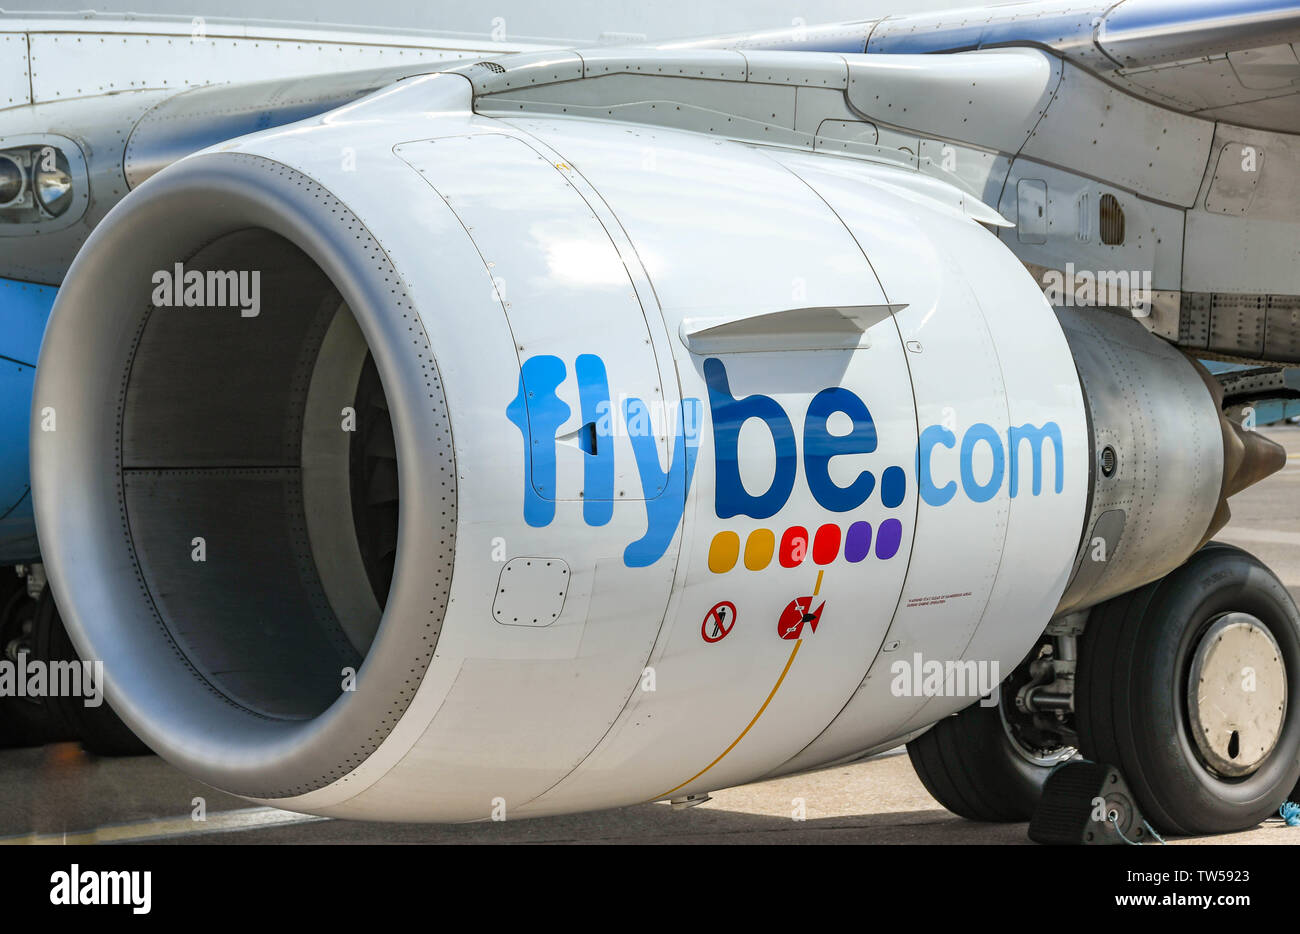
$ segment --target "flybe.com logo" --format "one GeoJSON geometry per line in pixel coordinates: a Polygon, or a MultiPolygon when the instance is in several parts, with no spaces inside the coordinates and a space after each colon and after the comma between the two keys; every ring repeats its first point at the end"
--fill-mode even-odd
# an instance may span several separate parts
{"type": "MultiPolygon", "coordinates": [[[[714,444],[716,516],[724,520],[742,516],[761,521],[775,516],[789,503],[802,465],[805,484],[817,504],[830,513],[849,514],[868,507],[893,510],[905,501],[909,473],[899,464],[861,472],[845,486],[834,482],[829,468],[833,457],[876,452],[879,442],[876,425],[865,402],[847,387],[828,387],[810,397],[800,440],[783,405],[761,392],[739,398],[732,394],[726,367],[719,358],[707,358],[703,365],[714,444]],[[750,421],[761,422],[770,434],[775,454],[775,471],[766,490],[751,491],[742,480],[738,451],[741,428],[750,421]],[[852,428],[845,433],[832,433],[828,427],[833,416],[847,416],[852,428]]],[[[686,398],[675,415],[668,465],[661,463],[651,406],[639,398],[623,398],[617,408],[611,400],[604,361],[594,354],[578,355],[574,368],[583,425],[570,441],[583,450],[583,517],[589,527],[604,526],[613,516],[615,422],[626,426],[644,497],[646,533],[623,551],[628,567],[651,566],[665,554],[680,524],[693,477],[701,429],[701,400],[686,398]]],[[[1010,427],[1005,438],[987,422],[970,425],[961,438],[943,426],[931,425],[920,432],[914,465],[918,496],[929,506],[944,506],[960,492],[970,501],[987,502],[1005,486],[1013,499],[1021,492],[1022,449],[1028,447],[1034,497],[1043,491],[1044,456],[1050,444],[1054,472],[1053,493],[1062,493],[1064,478],[1063,441],[1059,425],[1051,422],[1010,427]],[[957,475],[936,477],[932,464],[937,447],[957,453],[957,475]]],[[[563,359],[541,354],[523,362],[517,393],[505,412],[524,438],[524,519],[532,527],[548,526],[556,511],[556,466],[560,427],[570,419],[571,409],[556,392],[569,376],[563,359]]],[[[852,564],[871,553],[872,523],[857,519],[842,534],[838,524],[824,523],[812,536],[799,524],[783,531],[779,552],[772,529],[752,530],[745,548],[745,566],[755,571],[767,566],[776,550],[783,567],[796,567],[810,549],[817,564],[828,563],[841,555],[852,564]]],[[[728,572],[738,561],[740,542],[736,532],[718,532],[709,549],[709,567],[716,573],[728,572]]],[[[888,560],[898,551],[903,529],[900,517],[888,517],[878,523],[875,534],[875,557],[888,560]]]]}

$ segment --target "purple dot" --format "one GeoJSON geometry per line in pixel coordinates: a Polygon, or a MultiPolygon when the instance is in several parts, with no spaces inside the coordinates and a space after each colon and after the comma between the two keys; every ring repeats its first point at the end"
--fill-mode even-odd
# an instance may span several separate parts
{"type": "Polygon", "coordinates": [[[852,524],[847,531],[844,548],[845,559],[851,563],[858,563],[867,557],[870,551],[872,536],[872,525],[864,520],[852,524]]]}
{"type": "Polygon", "coordinates": [[[898,552],[902,535],[902,523],[897,519],[888,519],[880,524],[876,544],[876,557],[883,560],[891,558],[898,552]]]}

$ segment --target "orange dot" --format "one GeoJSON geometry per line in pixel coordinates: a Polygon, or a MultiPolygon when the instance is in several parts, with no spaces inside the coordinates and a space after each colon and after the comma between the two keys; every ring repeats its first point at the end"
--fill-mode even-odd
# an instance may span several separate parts
{"type": "Polygon", "coordinates": [[[775,548],[775,535],[770,529],[760,528],[751,532],[746,542],[744,558],[745,567],[752,571],[762,570],[770,564],[775,548]]]}
{"type": "Polygon", "coordinates": [[[709,552],[708,561],[709,569],[714,573],[726,573],[734,568],[739,557],[740,543],[739,535],[732,531],[725,531],[717,534],[712,541],[709,552]]]}

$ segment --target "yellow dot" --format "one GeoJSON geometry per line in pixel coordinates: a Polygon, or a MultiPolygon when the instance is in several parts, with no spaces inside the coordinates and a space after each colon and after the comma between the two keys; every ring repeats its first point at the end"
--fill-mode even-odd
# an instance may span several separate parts
{"type": "Polygon", "coordinates": [[[744,559],[745,567],[752,571],[758,571],[767,567],[771,561],[775,547],[775,535],[770,529],[760,528],[750,533],[746,543],[744,559]]]}
{"type": "Polygon", "coordinates": [[[717,534],[712,541],[710,548],[708,561],[710,570],[714,573],[725,573],[733,569],[736,564],[739,554],[740,539],[737,533],[730,531],[725,531],[717,534]]]}

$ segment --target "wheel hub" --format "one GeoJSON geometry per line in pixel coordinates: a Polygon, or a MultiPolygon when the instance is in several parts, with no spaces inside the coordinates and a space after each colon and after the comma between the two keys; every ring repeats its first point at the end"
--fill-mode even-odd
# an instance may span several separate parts
{"type": "Polygon", "coordinates": [[[1255,771],[1273,750],[1281,734],[1286,712],[1287,678],[1279,647],[1269,630],[1256,618],[1246,613],[1227,613],[1217,618],[1201,638],[1192,660],[1187,699],[1191,732],[1204,761],[1214,771],[1226,777],[1242,777],[1255,771]]]}

